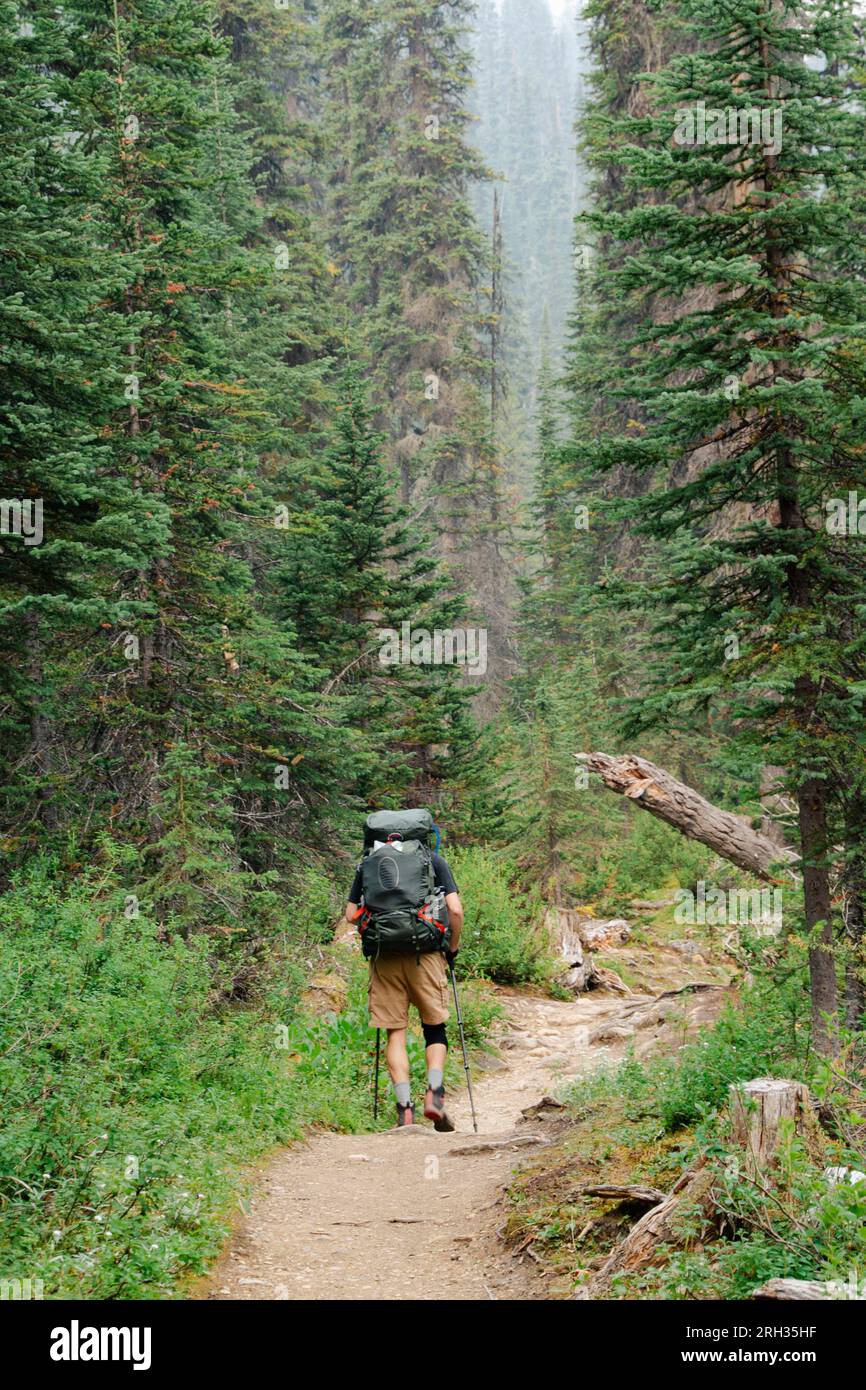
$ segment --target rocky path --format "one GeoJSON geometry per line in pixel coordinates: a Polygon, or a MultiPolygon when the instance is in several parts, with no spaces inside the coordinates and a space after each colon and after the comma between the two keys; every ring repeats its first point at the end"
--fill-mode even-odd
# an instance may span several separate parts
{"type": "Polygon", "coordinates": [[[480,1133],[473,1135],[466,1093],[451,1097],[449,1107],[458,1127],[455,1134],[438,1134],[424,1123],[409,1130],[350,1136],[322,1133],[270,1160],[262,1170],[249,1211],[230,1246],[197,1296],[212,1299],[353,1300],[544,1299],[544,1278],[533,1266],[512,1260],[495,1235],[504,1215],[499,1199],[510,1169],[538,1144],[546,1142],[543,1122],[521,1114],[558,1084],[612,1059],[611,1047],[590,1040],[604,1024],[614,1025],[633,1001],[597,994],[565,1002],[513,994],[504,996],[507,1014],[500,1043],[502,1059],[474,1085],[480,1133]]]}

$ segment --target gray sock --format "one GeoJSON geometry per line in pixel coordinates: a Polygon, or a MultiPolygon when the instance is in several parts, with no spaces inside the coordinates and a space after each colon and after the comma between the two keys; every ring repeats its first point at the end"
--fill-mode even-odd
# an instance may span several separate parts
{"type": "Polygon", "coordinates": [[[437,1090],[443,1085],[443,1070],[430,1067],[427,1074],[428,1084],[433,1090],[437,1090]]]}
{"type": "Polygon", "coordinates": [[[397,1102],[404,1106],[410,1104],[411,1090],[411,1082],[405,1082],[393,1083],[394,1090],[397,1102]]]}

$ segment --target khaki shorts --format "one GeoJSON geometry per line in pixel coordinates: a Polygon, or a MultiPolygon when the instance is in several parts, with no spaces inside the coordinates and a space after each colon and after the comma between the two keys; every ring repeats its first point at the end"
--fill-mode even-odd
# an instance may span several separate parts
{"type": "Polygon", "coordinates": [[[371,1027],[397,1029],[408,1027],[408,1005],[415,1004],[423,1024],[445,1023],[449,1017],[447,976],[444,959],[439,952],[422,955],[419,959],[411,953],[383,955],[370,963],[369,1005],[371,1027]]]}

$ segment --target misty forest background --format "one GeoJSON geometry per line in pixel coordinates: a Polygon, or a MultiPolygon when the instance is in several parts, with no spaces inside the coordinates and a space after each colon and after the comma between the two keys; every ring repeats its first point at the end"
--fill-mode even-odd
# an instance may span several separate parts
{"type": "MultiPolygon", "coordinates": [[[[728,1050],[719,1042],[685,1114],[702,1113],[732,1076],[786,1070],[847,1094],[847,1139],[862,1147],[866,783],[864,760],[866,569],[858,524],[827,529],[827,503],[863,488],[866,406],[866,148],[863,32],[857,6],[838,0],[594,0],[550,6],[537,0],[0,0],[0,225],[3,231],[1,497],[43,501],[44,540],[0,535],[0,915],[1,1271],[38,1274],[52,1293],[163,1295],[214,1256],[242,1162],[313,1124],[369,1125],[363,982],[350,981],[344,1009],[314,1018],[303,1003],[344,902],[369,808],[431,806],[467,905],[466,978],[549,985],[552,969],[541,925],[550,904],[614,915],[664,889],[755,881],[602,787],[574,762],[579,751],[637,752],[802,854],[802,878],[784,874],[784,935],[742,946],[757,1002],[728,1050]],[[484,629],[488,670],[481,680],[452,665],[381,665],[380,628],[484,629]],[[678,144],[677,111],[697,104],[783,112],[782,143],[678,144]]],[[[467,995],[473,1041],[482,1044],[496,1006],[481,986],[467,995]]],[[[796,1234],[772,1247],[783,1268],[823,1269],[828,1251],[790,1256],[796,1234]]]]}

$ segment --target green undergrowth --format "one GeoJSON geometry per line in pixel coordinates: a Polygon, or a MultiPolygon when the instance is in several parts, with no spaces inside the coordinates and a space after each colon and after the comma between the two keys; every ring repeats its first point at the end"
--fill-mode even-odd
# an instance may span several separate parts
{"type": "MultiPolygon", "coordinates": [[[[255,929],[221,934],[157,917],[126,893],[122,862],[113,849],[99,865],[68,879],[53,862],[40,861],[0,899],[0,1088],[0,1280],[41,1280],[44,1298],[172,1298],[181,1282],[206,1269],[225,1239],[250,1164],[271,1148],[292,1142],[312,1125],[353,1132],[371,1128],[371,1033],[366,1026],[366,969],[353,957],[345,1014],[316,1018],[304,1013],[302,999],[309,968],[325,952],[344,887],[330,884],[313,866],[303,870],[280,910],[269,891],[266,911],[249,913],[255,929]]],[[[462,991],[471,1045],[481,1046],[497,1008],[482,986],[471,981],[462,991]]],[[[423,1051],[412,1033],[414,1075],[422,1077],[423,1051]]],[[[452,1084],[459,1074],[456,1049],[448,1066],[452,1084]]],[[[383,1084],[383,1123],[391,1118],[383,1084]]]]}
{"type": "Polygon", "coordinates": [[[632,898],[647,899],[665,895],[670,886],[686,886],[700,878],[711,879],[714,860],[712,852],[696,841],[684,839],[678,832],[656,819],[630,807],[615,807],[620,816],[608,836],[599,843],[597,853],[582,866],[581,895],[594,903],[599,916],[630,916],[632,898]]]}
{"type": "Polygon", "coordinates": [[[525,984],[548,985],[553,975],[563,964],[555,962],[542,928],[544,905],[538,892],[521,886],[515,865],[494,852],[478,846],[449,853],[449,862],[455,874],[464,908],[466,925],[460,940],[460,969],[463,974],[508,985],[525,984]]]}

